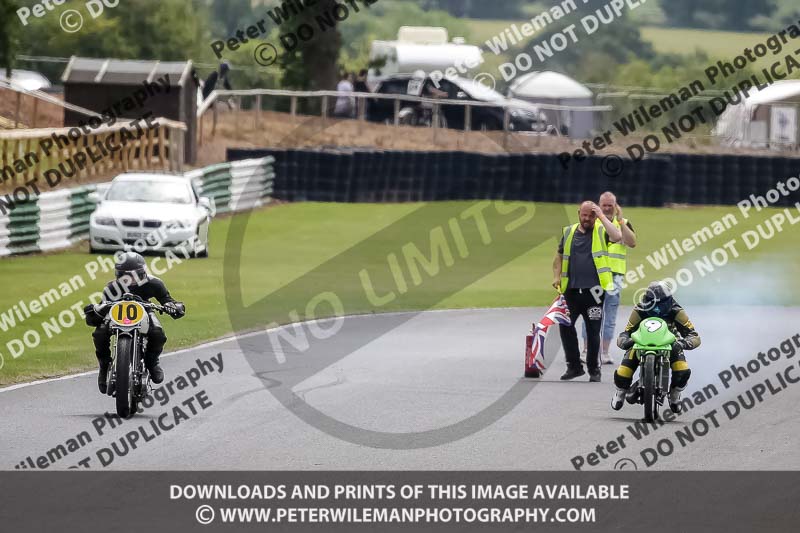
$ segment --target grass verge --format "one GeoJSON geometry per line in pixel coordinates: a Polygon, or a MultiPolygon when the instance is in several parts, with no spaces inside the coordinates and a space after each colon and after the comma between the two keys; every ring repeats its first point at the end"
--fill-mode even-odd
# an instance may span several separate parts
{"type": "MultiPolygon", "coordinates": [[[[366,265],[386,269],[386,248],[401,250],[411,234],[426,234],[441,221],[441,211],[465,208],[470,204],[442,203],[435,209],[421,209],[422,204],[342,204],[296,203],[267,208],[252,213],[246,232],[240,269],[246,302],[258,301],[312,270],[305,281],[322,290],[361,291],[361,285],[345,283],[345,276],[353,277],[366,265]],[[370,235],[416,211],[426,214],[403,219],[409,227],[391,233],[390,242],[371,243],[370,235]],[[361,256],[330,271],[315,268],[358,244],[361,256]]],[[[746,220],[734,206],[666,209],[626,208],[639,237],[640,245],[630,253],[629,266],[641,265],[646,278],[625,291],[622,304],[629,304],[635,290],[650,280],[673,275],[682,268],[694,273],[695,283],[683,290],[678,300],[687,305],[721,305],[737,303],[796,305],[800,302],[800,278],[792,274],[800,260],[796,228],[788,227],[749,251],[741,235],[752,230],[780,211],[767,209],[746,220]],[[674,238],[681,241],[730,213],[738,224],[662,268],[656,268],[646,257],[674,238]],[[739,257],[701,277],[695,262],[734,239],[739,257]]],[[[85,245],[60,253],[0,259],[0,275],[4,289],[0,295],[0,350],[4,365],[0,370],[0,385],[87,370],[95,365],[90,329],[81,320],[49,339],[41,326],[103,286],[113,275],[111,269],[91,279],[86,266],[97,261],[85,245]],[[86,285],[13,327],[8,317],[19,300],[28,302],[77,275],[86,285]],[[8,344],[23,338],[27,331],[37,331],[42,343],[14,358],[8,344]]],[[[528,234],[513,234],[495,244],[503,250],[512,250],[517,257],[468,285],[460,278],[448,277],[444,268],[441,276],[425,280],[424,287],[435,295],[436,308],[546,306],[555,295],[550,287],[552,258],[557,244],[556,236],[533,248],[528,234]]],[[[177,322],[163,318],[170,351],[231,333],[223,283],[223,254],[230,225],[241,214],[213,222],[211,232],[211,258],[183,261],[161,276],[176,299],[186,301],[188,316],[177,322]]],[[[376,308],[347,309],[354,312],[426,309],[429,298],[376,308]]],[[[251,326],[258,327],[281,317],[253,317],[251,326]]],[[[277,302],[280,309],[303,308],[306,302],[277,302]]],[[[165,258],[148,257],[148,262],[162,270],[166,264],[165,258]]],[[[564,206],[570,219],[575,219],[575,206],[564,206]]]]}

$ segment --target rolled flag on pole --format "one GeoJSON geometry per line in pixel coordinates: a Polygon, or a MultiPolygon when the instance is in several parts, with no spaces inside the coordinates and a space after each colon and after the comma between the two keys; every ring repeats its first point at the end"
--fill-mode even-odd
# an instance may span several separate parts
{"type": "Polygon", "coordinates": [[[546,368],[544,349],[546,335],[550,327],[557,324],[569,326],[571,322],[567,305],[563,295],[559,295],[539,322],[532,325],[532,333],[526,336],[525,363],[525,377],[540,377],[546,368]]]}

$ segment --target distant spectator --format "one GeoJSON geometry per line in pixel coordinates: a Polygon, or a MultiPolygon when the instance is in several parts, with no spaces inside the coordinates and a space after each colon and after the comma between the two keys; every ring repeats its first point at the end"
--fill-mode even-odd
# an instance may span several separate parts
{"type": "Polygon", "coordinates": [[[407,86],[407,94],[413,96],[421,96],[429,98],[447,98],[448,96],[447,92],[441,90],[436,87],[434,81],[427,76],[425,72],[421,70],[418,70],[413,73],[412,77],[407,86]]]}
{"type": "Polygon", "coordinates": [[[210,74],[203,84],[203,90],[202,94],[203,100],[206,100],[210,94],[214,91],[219,80],[222,80],[222,87],[227,90],[233,90],[228,79],[228,73],[230,68],[228,62],[222,62],[219,68],[219,72],[215,71],[210,74]]]}
{"type": "Polygon", "coordinates": [[[191,68],[190,75],[197,88],[202,88],[203,84],[201,80],[200,80],[197,72],[195,68],[191,68]]]}
{"type": "MultiPolygon", "coordinates": [[[[369,93],[370,91],[367,82],[368,71],[366,69],[362,69],[356,77],[354,85],[354,93],[369,93]]],[[[366,99],[357,97],[355,102],[356,106],[354,113],[357,118],[363,116],[365,111],[366,99]]]]}
{"type": "MultiPolygon", "coordinates": [[[[354,108],[352,96],[339,95],[337,98],[334,110],[334,116],[342,118],[348,118],[352,117],[354,108]]],[[[353,93],[354,88],[353,83],[353,78],[352,74],[343,72],[337,85],[337,92],[342,93],[353,93]]]]}
{"type": "Polygon", "coordinates": [[[195,85],[197,104],[198,109],[204,100],[202,95],[203,81],[199,79],[198,73],[197,73],[196,69],[192,68],[190,75],[195,85]]]}
{"type": "Polygon", "coordinates": [[[368,70],[362,69],[356,78],[354,85],[354,92],[358,93],[361,92],[370,92],[367,83],[368,70]]]}

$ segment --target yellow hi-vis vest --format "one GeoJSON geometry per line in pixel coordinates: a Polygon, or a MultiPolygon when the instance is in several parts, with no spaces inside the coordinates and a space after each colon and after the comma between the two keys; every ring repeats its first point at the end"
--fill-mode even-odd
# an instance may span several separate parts
{"type": "MultiPolygon", "coordinates": [[[[592,235],[592,253],[593,259],[598,275],[600,285],[606,291],[614,290],[613,275],[608,263],[608,248],[606,242],[606,234],[605,229],[601,224],[597,224],[593,230],[592,235]]],[[[572,241],[579,224],[575,224],[564,228],[564,243],[562,264],[561,285],[561,293],[566,292],[569,281],[569,265],[572,241]]]]}
{"type": "MultiPolygon", "coordinates": [[[[626,274],[627,270],[626,264],[627,246],[620,241],[619,243],[610,243],[608,246],[608,265],[611,269],[612,273],[621,274],[626,274]]],[[[621,225],[615,218],[612,223],[617,227],[621,229],[621,225]]]]}

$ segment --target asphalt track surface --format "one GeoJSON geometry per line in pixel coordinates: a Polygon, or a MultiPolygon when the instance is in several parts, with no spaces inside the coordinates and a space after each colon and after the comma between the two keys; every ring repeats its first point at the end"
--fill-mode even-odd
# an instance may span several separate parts
{"type": "MultiPolygon", "coordinates": [[[[197,367],[196,361],[222,354],[223,370],[200,377],[196,385],[177,391],[164,406],[158,404],[113,429],[106,425],[100,437],[92,420],[114,409],[113,400],[96,392],[96,372],[0,391],[0,468],[12,469],[29,455],[33,461],[84,430],[93,440],[49,465],[50,469],[66,468],[89,456],[93,469],[196,470],[396,470],[573,470],[572,459],[624,435],[625,448],[598,458],[596,466],[583,465],[583,470],[638,469],[697,470],[800,470],[797,437],[800,433],[800,383],[783,388],[775,374],[794,366],[788,376],[800,378],[800,355],[781,358],[725,390],[717,374],[735,364],[741,365],[800,332],[800,309],[773,307],[692,307],[689,312],[703,340],[701,348],[687,354],[693,372],[688,394],[713,384],[719,393],[648,435],[637,440],[628,428],[642,418],[642,406],[627,406],[619,413],[610,410],[613,366],[604,366],[602,384],[588,383],[588,375],[571,382],[558,381],[565,367],[557,332],[548,335],[550,367],[542,380],[525,380],[522,399],[494,423],[466,437],[432,447],[402,450],[374,448],[340,440],[299,419],[265,388],[273,380],[281,380],[280,371],[263,380],[256,376],[233,338],[169,355],[162,360],[169,381],[197,367]],[[103,468],[98,453],[141,426],[151,427],[163,412],[168,425],[174,424],[176,405],[187,415],[178,425],[147,442],[141,441],[125,455],[114,453],[113,462],[103,468]],[[721,406],[769,378],[775,394],[766,386],[763,400],[731,421],[721,406]],[[647,468],[640,452],[668,437],[675,451],[647,468]],[[183,401],[203,391],[212,405],[203,410],[195,399],[196,416],[183,401]],[[694,424],[694,441],[682,446],[675,432],[694,424]],[[715,410],[718,427],[703,415],[715,410]]],[[[524,336],[543,309],[458,310],[422,313],[298,384],[294,390],[304,401],[338,420],[375,431],[412,432],[445,427],[484,409],[521,381],[524,336]]],[[[346,318],[362,325],[348,332],[368,331],[381,315],[346,318]]],[[[244,340],[251,346],[266,342],[265,333],[256,333],[244,340]]],[[[295,358],[284,372],[294,372],[303,361],[295,358]]],[[[622,308],[619,321],[623,323],[630,309],[622,308]]]]}

